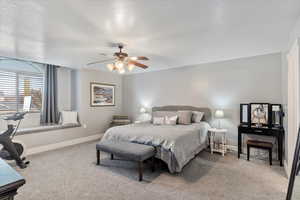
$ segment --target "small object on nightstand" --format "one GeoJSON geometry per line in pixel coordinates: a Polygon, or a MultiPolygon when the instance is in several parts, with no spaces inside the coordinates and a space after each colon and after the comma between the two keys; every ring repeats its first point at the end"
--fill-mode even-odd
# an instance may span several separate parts
{"type": "Polygon", "coordinates": [[[208,130],[210,133],[210,144],[211,154],[213,154],[213,152],[217,152],[222,153],[222,156],[224,156],[227,151],[226,138],[227,129],[223,129],[211,128],[208,130]],[[221,143],[217,146],[214,140],[216,136],[216,134],[221,134],[221,143]]]}

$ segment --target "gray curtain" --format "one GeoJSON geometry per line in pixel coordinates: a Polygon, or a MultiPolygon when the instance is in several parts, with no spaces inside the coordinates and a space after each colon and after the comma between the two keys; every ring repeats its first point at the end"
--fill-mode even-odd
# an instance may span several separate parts
{"type": "Polygon", "coordinates": [[[59,116],[57,106],[57,70],[58,66],[47,64],[46,65],[44,87],[43,104],[41,116],[41,123],[44,124],[54,123],[58,123],[59,120],[59,116]]]}

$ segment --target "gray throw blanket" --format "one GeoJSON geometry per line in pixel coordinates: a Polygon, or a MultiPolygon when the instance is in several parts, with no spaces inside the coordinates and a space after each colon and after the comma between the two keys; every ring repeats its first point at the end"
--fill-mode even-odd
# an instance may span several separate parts
{"type": "Polygon", "coordinates": [[[199,123],[194,123],[190,125],[154,125],[150,123],[145,123],[133,124],[122,126],[115,127],[108,129],[102,138],[102,140],[120,141],[124,141],[137,143],[149,145],[156,147],[157,150],[156,157],[162,160],[168,164],[169,171],[172,173],[176,172],[180,172],[184,166],[186,164],[198,153],[204,148],[206,147],[207,139],[207,132],[210,127],[207,122],[203,122],[199,123]]]}

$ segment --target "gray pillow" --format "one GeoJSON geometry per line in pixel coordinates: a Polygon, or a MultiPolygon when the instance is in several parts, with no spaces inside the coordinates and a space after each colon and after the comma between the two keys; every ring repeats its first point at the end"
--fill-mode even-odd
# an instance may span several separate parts
{"type": "Polygon", "coordinates": [[[192,122],[196,123],[200,123],[204,115],[204,112],[194,111],[192,111],[192,122]]]}
{"type": "Polygon", "coordinates": [[[175,111],[156,111],[152,113],[152,119],[155,117],[167,117],[165,116],[169,117],[176,116],[177,114],[177,112],[175,111]]]}
{"type": "Polygon", "coordinates": [[[191,124],[192,115],[192,111],[184,110],[183,111],[179,111],[177,112],[178,120],[178,124],[182,124],[186,125],[191,124]]]}

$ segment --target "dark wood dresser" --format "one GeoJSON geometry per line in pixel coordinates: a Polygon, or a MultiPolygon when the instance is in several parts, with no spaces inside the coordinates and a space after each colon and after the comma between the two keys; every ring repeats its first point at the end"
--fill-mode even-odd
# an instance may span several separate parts
{"type": "Polygon", "coordinates": [[[278,145],[278,157],[280,164],[280,166],[283,166],[283,153],[284,133],[284,129],[282,128],[263,127],[259,127],[244,125],[239,125],[238,128],[238,158],[240,158],[240,154],[242,153],[242,135],[244,134],[257,135],[261,135],[268,136],[276,138],[278,145]]]}
{"type": "Polygon", "coordinates": [[[17,193],[18,188],[25,184],[25,179],[16,171],[11,167],[4,161],[1,158],[0,161],[0,200],[12,200],[15,198],[14,197],[17,193]]]}

